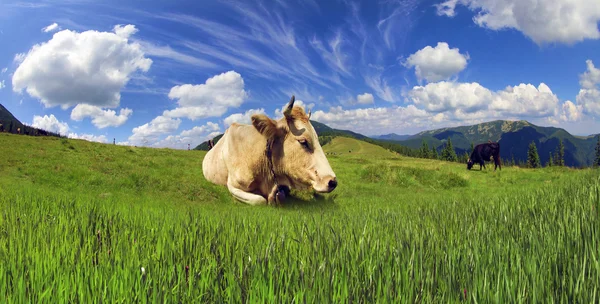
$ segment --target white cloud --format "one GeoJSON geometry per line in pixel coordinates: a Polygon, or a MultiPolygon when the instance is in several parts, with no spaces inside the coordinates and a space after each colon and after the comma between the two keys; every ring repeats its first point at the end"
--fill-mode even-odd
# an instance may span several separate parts
{"type": "Polygon", "coordinates": [[[563,103],[560,113],[559,111],[559,117],[560,121],[577,121],[581,120],[583,115],[582,112],[582,106],[578,105],[575,105],[572,101],[568,100],[563,103]]]}
{"type": "Polygon", "coordinates": [[[517,115],[529,117],[541,117],[554,115],[559,103],[558,98],[545,83],[541,83],[537,88],[530,84],[520,84],[514,87],[510,86],[503,90],[496,92],[490,108],[493,111],[500,111],[505,114],[510,115],[517,115]]]}
{"type": "Polygon", "coordinates": [[[6,67],[2,69],[1,72],[2,74],[6,73],[8,69],[6,67]]]}
{"type": "Polygon", "coordinates": [[[224,119],[224,122],[225,126],[229,126],[233,123],[247,124],[251,124],[251,116],[255,114],[265,114],[265,112],[263,108],[259,108],[261,109],[251,109],[247,111],[244,113],[239,113],[233,114],[224,119]]]}
{"type": "Polygon", "coordinates": [[[67,123],[59,121],[52,113],[49,117],[48,115],[40,116],[34,115],[33,120],[32,127],[38,128],[44,130],[60,134],[65,136],[69,131],[69,127],[67,123]]]}
{"type": "Polygon", "coordinates": [[[581,107],[583,113],[600,118],[600,89],[598,85],[600,84],[600,69],[596,68],[591,60],[586,61],[587,71],[580,75],[580,82],[581,88],[576,98],[577,105],[581,107]]]}
{"type": "Polygon", "coordinates": [[[361,94],[357,95],[357,102],[360,104],[370,104],[374,103],[374,98],[372,94],[368,93],[363,93],[365,94],[361,94]]]}
{"type": "Polygon", "coordinates": [[[419,80],[425,79],[429,82],[434,82],[447,79],[465,69],[468,63],[469,55],[467,54],[461,54],[458,48],[450,48],[447,42],[438,42],[435,47],[427,46],[411,55],[407,59],[403,64],[405,66],[409,68],[415,67],[415,71],[416,75],[419,80]]]}
{"type": "Polygon", "coordinates": [[[427,110],[434,113],[454,111],[457,117],[482,111],[489,111],[488,117],[514,116],[533,117],[543,117],[554,115],[557,110],[559,100],[557,96],[553,94],[549,87],[543,83],[536,87],[530,84],[520,84],[514,87],[509,86],[503,90],[493,92],[477,83],[459,83],[442,81],[437,83],[430,83],[425,86],[419,86],[415,87],[407,93],[409,100],[415,104],[422,106],[427,110]]]}
{"type": "Polygon", "coordinates": [[[455,8],[458,1],[459,0],[447,0],[445,2],[433,5],[437,8],[437,14],[441,16],[442,15],[444,15],[449,17],[453,17],[455,14],[455,8]]]}
{"type": "Polygon", "coordinates": [[[19,53],[15,54],[13,61],[18,64],[21,64],[24,60],[27,54],[23,53],[19,53]]]}
{"type": "Polygon", "coordinates": [[[43,28],[42,27],[42,31],[48,33],[46,32],[51,32],[56,30],[60,30],[60,28],[57,23],[53,23],[49,25],[43,28]]]}
{"type": "Polygon", "coordinates": [[[186,117],[192,120],[205,117],[217,117],[222,115],[230,108],[237,108],[244,102],[248,95],[244,88],[244,82],[240,74],[234,71],[229,71],[209,78],[204,84],[195,85],[187,84],[172,87],[168,95],[170,99],[176,99],[179,107],[173,110],[165,111],[163,115],[169,117],[177,118],[182,117],[186,117]]]}
{"type": "Polygon", "coordinates": [[[128,24],[124,26],[120,25],[115,25],[113,29],[116,35],[124,39],[127,39],[134,34],[138,32],[138,30],[134,25],[128,24]]]}
{"type": "Polygon", "coordinates": [[[576,97],[576,101],[578,105],[582,106],[583,113],[594,116],[600,117],[600,90],[595,88],[591,89],[581,89],[576,97]]]}
{"type": "Polygon", "coordinates": [[[487,107],[491,103],[493,95],[491,91],[477,83],[458,83],[441,81],[443,82],[430,83],[425,86],[416,86],[406,94],[414,104],[422,107],[427,110],[435,113],[448,111],[460,108],[466,112],[475,112],[487,107]]]}
{"type": "Polygon", "coordinates": [[[136,31],[133,25],[123,27],[115,25],[114,32],[100,32],[91,30],[80,33],[69,30],[65,30],[55,33],[49,41],[34,45],[27,54],[15,56],[15,60],[23,58],[12,78],[14,92],[21,92],[25,89],[30,96],[40,99],[46,107],[50,107],[59,105],[64,109],[80,103],[110,108],[117,107],[120,102],[120,91],[126,85],[133,74],[138,71],[148,71],[152,63],[150,59],[146,58],[138,43],[129,43],[128,37],[136,31]]]}
{"type": "Polygon", "coordinates": [[[1,81],[0,82],[0,90],[4,88],[5,86],[5,81],[3,80],[1,81]]]}
{"type": "Polygon", "coordinates": [[[178,149],[187,149],[188,143],[192,149],[198,145],[206,140],[214,137],[220,134],[222,132],[219,132],[220,128],[218,124],[211,122],[207,122],[207,124],[202,126],[197,126],[189,130],[184,130],[178,135],[172,135],[168,136],[164,139],[154,144],[154,146],[161,147],[166,147],[178,149]]]}
{"type": "Polygon", "coordinates": [[[389,107],[369,108],[346,110],[341,107],[333,107],[327,112],[320,110],[314,112],[311,119],[328,125],[335,128],[352,130],[362,132],[366,134],[384,133],[392,130],[399,131],[406,128],[413,128],[428,125],[432,115],[423,110],[416,108],[413,104],[406,107],[389,107]]]}
{"type": "Polygon", "coordinates": [[[80,139],[89,141],[94,142],[107,143],[108,141],[105,135],[99,135],[99,136],[88,134],[82,134],[80,135],[76,133],[69,133],[68,136],[69,138],[76,139],[80,139]]]}
{"type": "Polygon", "coordinates": [[[337,31],[335,37],[328,42],[329,48],[332,50],[330,51],[326,48],[321,41],[314,37],[310,42],[314,49],[319,52],[324,62],[332,69],[336,71],[341,74],[349,76],[351,75],[346,64],[347,55],[344,55],[344,53],[341,49],[343,39],[341,31],[337,31]]]}
{"type": "Polygon", "coordinates": [[[600,32],[597,25],[600,20],[600,7],[597,0],[557,0],[551,1],[529,0],[449,0],[436,6],[438,15],[455,16],[455,5],[460,4],[477,13],[473,18],[474,22],[480,26],[494,30],[511,29],[518,30],[538,44],[559,42],[560,43],[571,44],[588,39],[600,39],[600,32]]]}
{"type": "Polygon", "coordinates": [[[594,89],[598,83],[599,85],[600,83],[600,69],[596,68],[592,60],[586,60],[587,71],[582,74],[579,76],[580,80],[580,84],[583,89],[594,89]]]}
{"type": "Polygon", "coordinates": [[[108,127],[116,127],[120,126],[126,122],[133,112],[130,108],[125,108],[121,109],[118,116],[115,111],[111,110],[103,110],[99,107],[85,104],[79,104],[72,110],[71,115],[71,119],[77,121],[81,121],[87,117],[91,117],[94,125],[100,129],[108,127]]]}
{"type": "Polygon", "coordinates": [[[128,138],[128,143],[136,145],[140,145],[156,141],[160,136],[176,131],[179,127],[181,120],[163,116],[158,116],[150,122],[143,125],[137,127],[132,130],[133,134],[128,138]]]}

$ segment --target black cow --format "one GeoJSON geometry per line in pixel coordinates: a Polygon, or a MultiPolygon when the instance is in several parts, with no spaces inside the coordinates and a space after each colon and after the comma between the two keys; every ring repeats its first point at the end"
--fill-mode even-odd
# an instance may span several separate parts
{"type": "Polygon", "coordinates": [[[470,170],[473,166],[476,163],[480,164],[480,171],[482,167],[486,169],[485,165],[485,161],[491,161],[490,157],[494,157],[493,158],[495,165],[494,171],[499,167],[501,171],[500,151],[500,147],[498,143],[494,142],[488,141],[488,143],[479,144],[475,146],[473,151],[467,163],[467,169],[470,170]]]}

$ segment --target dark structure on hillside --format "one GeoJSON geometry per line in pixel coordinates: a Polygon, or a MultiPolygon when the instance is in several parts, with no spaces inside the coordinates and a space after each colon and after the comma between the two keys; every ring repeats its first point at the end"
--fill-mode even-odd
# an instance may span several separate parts
{"type": "Polygon", "coordinates": [[[491,161],[491,158],[493,158],[495,165],[494,171],[499,167],[501,171],[500,149],[500,145],[495,142],[488,141],[488,143],[479,144],[475,146],[473,151],[470,157],[467,162],[467,169],[470,170],[473,166],[476,163],[480,165],[480,170],[482,170],[482,167],[485,168],[485,161],[491,161]]]}

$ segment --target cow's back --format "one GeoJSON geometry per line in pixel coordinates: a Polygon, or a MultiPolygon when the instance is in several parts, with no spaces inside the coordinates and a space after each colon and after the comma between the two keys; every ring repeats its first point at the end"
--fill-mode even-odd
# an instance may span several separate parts
{"type": "Polygon", "coordinates": [[[226,143],[229,139],[229,133],[227,129],[226,131],[219,141],[207,152],[203,160],[202,166],[203,172],[205,179],[213,183],[221,185],[227,185],[228,172],[224,157],[223,156],[223,149],[226,145],[226,143]]]}
{"type": "Polygon", "coordinates": [[[203,171],[206,179],[217,184],[226,185],[229,175],[233,174],[238,177],[251,175],[255,172],[259,172],[263,171],[260,167],[264,165],[264,154],[266,147],[266,139],[251,125],[243,125],[235,123],[228,128],[223,136],[212,149],[208,151],[203,161],[203,171]]]}

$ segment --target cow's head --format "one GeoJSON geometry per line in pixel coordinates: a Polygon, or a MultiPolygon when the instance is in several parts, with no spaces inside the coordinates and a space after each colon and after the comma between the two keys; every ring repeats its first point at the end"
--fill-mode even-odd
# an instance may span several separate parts
{"type": "Polygon", "coordinates": [[[469,158],[467,162],[467,169],[470,170],[471,170],[471,169],[473,166],[473,161],[469,158]]]}
{"type": "Polygon", "coordinates": [[[329,163],[318,140],[318,135],[309,121],[310,111],[308,116],[301,107],[294,107],[295,96],[293,96],[283,112],[284,117],[278,120],[274,120],[263,114],[256,114],[252,116],[252,123],[257,130],[269,140],[273,141],[272,155],[275,171],[283,173],[289,180],[293,187],[302,188],[312,187],[316,192],[325,193],[333,191],[337,186],[336,176],[329,163]]]}

